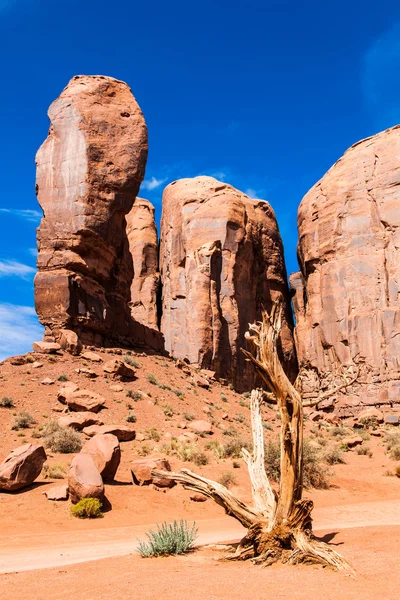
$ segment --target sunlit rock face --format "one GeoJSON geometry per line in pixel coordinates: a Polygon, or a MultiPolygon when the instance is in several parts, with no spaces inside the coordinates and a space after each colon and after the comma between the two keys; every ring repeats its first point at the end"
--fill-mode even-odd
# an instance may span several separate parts
{"type": "Polygon", "coordinates": [[[351,414],[368,404],[400,406],[400,159],[400,127],[396,126],[353,145],[308,193],[301,202],[298,214],[299,243],[298,250],[301,272],[291,276],[296,322],[296,344],[300,365],[305,373],[305,395],[316,396],[329,379],[344,366],[356,361],[363,363],[361,382],[340,395],[340,409],[343,414],[351,414]]]}
{"type": "Polygon", "coordinates": [[[260,317],[262,308],[270,309],[273,300],[280,298],[285,306],[281,339],[283,361],[288,372],[294,377],[296,367],[289,297],[281,238],[273,210],[264,200],[253,200],[238,190],[211,177],[202,176],[191,179],[183,179],[172,183],[164,190],[160,248],[160,267],[162,283],[162,311],[161,330],[165,338],[165,346],[172,356],[216,370],[218,376],[230,379],[238,389],[246,389],[251,385],[253,369],[245,360],[240,350],[245,344],[244,336],[249,324],[260,317]]]}
{"type": "Polygon", "coordinates": [[[113,78],[100,76],[78,76],[73,78],[57,100],[49,108],[50,133],[36,155],[37,173],[37,196],[44,213],[38,232],[38,271],[35,281],[35,304],[40,321],[45,327],[45,337],[58,339],[60,329],[69,329],[78,333],[83,343],[106,345],[114,343],[159,343],[159,335],[132,318],[130,307],[133,261],[129,249],[125,217],[132,208],[144,175],[147,156],[147,129],[143,115],[128,85],[113,78]]]}

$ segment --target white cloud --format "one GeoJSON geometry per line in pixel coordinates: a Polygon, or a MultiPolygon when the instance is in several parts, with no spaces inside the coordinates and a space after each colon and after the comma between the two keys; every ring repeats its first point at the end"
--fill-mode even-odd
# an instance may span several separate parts
{"type": "Polygon", "coordinates": [[[28,265],[19,262],[14,260],[4,260],[0,262],[0,277],[11,276],[15,276],[23,278],[26,278],[36,273],[36,269],[28,265]]]}
{"type": "Polygon", "coordinates": [[[38,223],[42,217],[42,213],[36,210],[26,209],[12,209],[0,208],[0,213],[6,213],[11,215],[16,216],[30,222],[38,223]]]}
{"type": "Polygon", "coordinates": [[[167,180],[167,178],[159,179],[153,176],[148,180],[144,180],[141,186],[141,189],[148,190],[150,191],[155,189],[159,187],[164,184],[167,180]]]}
{"type": "Polygon", "coordinates": [[[39,323],[35,311],[33,307],[15,305],[6,303],[0,303],[0,361],[10,356],[26,353],[31,350],[32,342],[42,339],[43,335],[43,328],[39,323]]]}
{"type": "Polygon", "coordinates": [[[28,250],[29,254],[35,257],[37,257],[38,253],[38,249],[35,247],[33,248],[29,248],[28,250]]]}
{"type": "Polygon", "coordinates": [[[223,171],[218,171],[216,172],[211,174],[211,176],[222,182],[225,182],[227,177],[227,174],[223,171]]]}
{"type": "Polygon", "coordinates": [[[400,123],[400,22],[397,22],[372,43],[365,54],[362,75],[362,88],[366,105],[373,115],[377,126],[382,129],[390,127],[400,123]]]}
{"type": "Polygon", "coordinates": [[[244,193],[252,199],[257,200],[262,199],[261,197],[263,190],[256,190],[252,188],[247,188],[244,193]]]}

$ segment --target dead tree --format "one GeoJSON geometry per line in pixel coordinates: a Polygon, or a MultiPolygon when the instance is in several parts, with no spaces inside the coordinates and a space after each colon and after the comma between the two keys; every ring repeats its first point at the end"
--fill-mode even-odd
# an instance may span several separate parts
{"type": "Polygon", "coordinates": [[[280,303],[275,303],[269,316],[265,311],[261,322],[250,325],[246,337],[253,349],[254,353],[243,350],[246,356],[252,362],[268,390],[252,390],[250,403],[253,443],[253,453],[242,448],[242,453],[248,469],[252,487],[253,506],[246,505],[221,484],[202,477],[186,469],[176,472],[153,471],[153,475],[176,481],[186,488],[206,495],[224,508],[227,514],[237,519],[248,531],[237,547],[235,552],[225,557],[232,560],[252,559],[255,563],[267,566],[279,560],[293,564],[303,562],[318,563],[331,566],[339,570],[350,568],[347,562],[328,545],[316,539],[312,532],[312,515],[313,501],[302,499],[303,487],[302,479],[303,467],[303,407],[317,405],[320,401],[355,382],[358,374],[345,378],[342,384],[313,401],[303,402],[297,383],[292,385],[282,367],[278,354],[278,342],[281,326],[282,307],[280,303]],[[261,404],[266,401],[277,404],[281,418],[280,449],[280,483],[278,493],[273,489],[266,473],[264,461],[264,441],[261,410],[261,404]]]}

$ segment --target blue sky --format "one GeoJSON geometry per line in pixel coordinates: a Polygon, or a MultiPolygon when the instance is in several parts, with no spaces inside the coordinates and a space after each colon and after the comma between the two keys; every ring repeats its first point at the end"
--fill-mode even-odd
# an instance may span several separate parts
{"type": "Polygon", "coordinates": [[[34,155],[48,131],[47,108],[74,74],[105,74],[127,81],[143,110],[149,128],[149,160],[141,195],[154,202],[159,216],[162,188],[173,179],[201,174],[215,175],[252,195],[269,200],[275,210],[284,242],[288,272],[296,270],[296,213],[300,199],[353,142],[400,122],[400,5],[397,1],[338,0],[334,2],[281,0],[215,0],[189,1],[77,0],[58,2],[47,0],[0,0],[0,51],[2,56],[0,107],[1,132],[0,145],[0,357],[29,350],[32,339],[42,337],[33,309],[33,277],[35,270],[35,230],[41,216],[34,192],[35,176],[34,155]]]}

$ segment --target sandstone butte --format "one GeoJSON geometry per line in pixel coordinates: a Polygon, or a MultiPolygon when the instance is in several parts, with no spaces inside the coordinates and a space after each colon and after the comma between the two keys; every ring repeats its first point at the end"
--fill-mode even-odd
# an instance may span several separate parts
{"type": "Polygon", "coordinates": [[[126,216],[131,210],[144,176],[148,148],[146,124],[140,108],[127,84],[110,77],[98,76],[75,76],[49,108],[50,128],[48,136],[37,153],[37,196],[44,213],[38,232],[38,272],[35,279],[35,303],[40,322],[45,326],[45,340],[58,342],[63,328],[77,333],[82,343],[103,346],[114,344],[149,344],[161,347],[160,334],[133,320],[129,304],[133,274],[133,263],[126,230],[126,216]]]}
{"type": "Polygon", "coordinates": [[[163,197],[160,244],[160,266],[162,285],[162,307],[161,330],[165,339],[165,348],[171,355],[216,371],[218,376],[231,379],[237,386],[248,384],[252,370],[240,352],[249,323],[260,317],[262,306],[270,310],[272,300],[281,298],[284,304],[284,319],[282,331],[282,355],[286,369],[294,376],[296,371],[296,361],[292,331],[292,321],[282,243],[274,213],[267,201],[253,200],[238,190],[211,177],[201,176],[191,179],[183,179],[166,186],[163,197]]]}
{"type": "Polygon", "coordinates": [[[131,312],[133,319],[151,329],[158,330],[157,297],[160,285],[160,277],[158,263],[158,239],[157,230],[154,218],[154,207],[148,200],[137,198],[131,210],[126,217],[129,248],[133,263],[134,271],[134,277],[131,284],[130,301],[131,312]]]}
{"type": "Polygon", "coordinates": [[[353,413],[365,405],[389,405],[400,410],[400,263],[399,259],[400,237],[400,168],[400,125],[354,144],[304,197],[299,208],[298,217],[299,240],[298,251],[301,272],[292,275],[291,284],[294,291],[294,305],[296,321],[295,334],[299,363],[307,375],[304,388],[305,396],[316,396],[323,382],[342,365],[361,359],[368,365],[361,379],[363,383],[355,385],[340,397],[340,412],[344,415],[353,413]]]}

